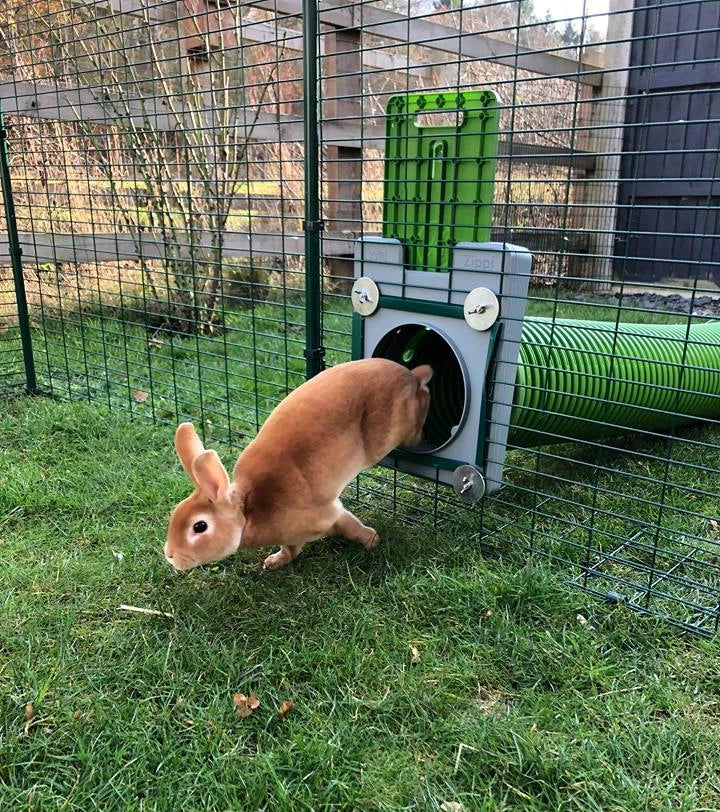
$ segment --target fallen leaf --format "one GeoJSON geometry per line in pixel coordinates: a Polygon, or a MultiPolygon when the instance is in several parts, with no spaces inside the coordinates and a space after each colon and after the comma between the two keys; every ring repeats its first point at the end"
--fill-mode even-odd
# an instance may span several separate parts
{"type": "Polygon", "coordinates": [[[148,340],[148,346],[154,348],[161,348],[165,345],[163,339],[156,337],[154,337],[148,340]]]}
{"type": "Polygon", "coordinates": [[[294,706],[293,701],[288,699],[282,702],[278,711],[278,716],[280,720],[284,720],[287,715],[293,710],[294,706]]]}
{"type": "Polygon", "coordinates": [[[21,735],[27,737],[31,728],[34,726],[37,721],[34,706],[31,702],[25,705],[25,722],[22,733],[21,735]]]}
{"type": "Polygon", "coordinates": [[[451,801],[446,801],[441,804],[440,809],[444,812],[463,812],[463,807],[459,802],[451,801]]]}
{"type": "Polygon", "coordinates": [[[248,717],[252,713],[252,709],[249,708],[248,699],[244,693],[236,693],[233,697],[236,713],[239,717],[244,718],[248,717]]]}
{"type": "Polygon", "coordinates": [[[480,621],[489,619],[491,617],[493,613],[491,608],[485,608],[480,614],[479,619],[482,620],[480,621]]]}
{"type": "Polygon", "coordinates": [[[76,720],[80,719],[82,715],[81,711],[77,710],[73,712],[72,717],[75,721],[76,720]]]}
{"type": "Polygon", "coordinates": [[[419,663],[420,655],[418,649],[414,646],[410,646],[411,652],[411,666],[417,666],[419,663]]]}
{"type": "Polygon", "coordinates": [[[251,693],[249,697],[242,693],[236,693],[233,697],[233,701],[235,705],[236,713],[240,718],[245,718],[251,715],[253,711],[259,707],[260,705],[259,699],[255,693],[251,693]]]}
{"type": "Polygon", "coordinates": [[[709,519],[708,523],[712,531],[717,532],[720,528],[720,524],[717,520],[713,519],[709,519]]]}
{"type": "Polygon", "coordinates": [[[591,625],[585,616],[579,613],[576,617],[577,621],[583,626],[587,628],[588,630],[593,631],[595,630],[595,626],[591,625]]]}
{"type": "Polygon", "coordinates": [[[149,393],[142,390],[134,390],[132,394],[133,399],[138,403],[142,403],[146,401],[149,397],[149,393]]]}

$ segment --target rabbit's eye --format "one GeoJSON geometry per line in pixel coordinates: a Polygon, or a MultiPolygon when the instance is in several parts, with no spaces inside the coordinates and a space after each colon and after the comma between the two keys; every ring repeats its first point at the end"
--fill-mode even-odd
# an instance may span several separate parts
{"type": "Polygon", "coordinates": [[[193,532],[198,533],[202,533],[206,531],[208,527],[207,522],[201,520],[197,522],[193,525],[193,532]]]}

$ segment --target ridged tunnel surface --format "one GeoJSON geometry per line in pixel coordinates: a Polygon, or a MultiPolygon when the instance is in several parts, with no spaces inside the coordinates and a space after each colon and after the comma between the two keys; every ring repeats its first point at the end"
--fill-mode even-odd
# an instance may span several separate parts
{"type": "Polygon", "coordinates": [[[517,446],[533,446],[571,439],[592,439],[640,429],[655,432],[665,432],[698,419],[720,417],[720,321],[692,326],[680,325],[617,324],[604,322],[528,318],[524,321],[508,443],[517,446]]]}
{"type": "Polygon", "coordinates": [[[385,357],[412,368],[428,363],[433,369],[433,377],[430,382],[431,402],[421,445],[413,450],[422,453],[430,453],[444,446],[451,440],[464,418],[466,407],[466,383],[460,361],[454,349],[445,337],[428,326],[410,323],[394,329],[383,337],[373,352],[373,357],[385,357]]]}

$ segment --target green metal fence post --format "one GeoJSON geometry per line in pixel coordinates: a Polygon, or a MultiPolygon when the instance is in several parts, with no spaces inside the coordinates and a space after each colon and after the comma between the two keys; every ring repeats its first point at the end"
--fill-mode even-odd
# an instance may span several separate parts
{"type": "Polygon", "coordinates": [[[13,276],[26,380],[26,391],[33,395],[37,390],[29,317],[25,290],[20,246],[11,184],[9,150],[3,112],[0,107],[0,186],[2,190],[7,228],[9,251],[13,276]]]}
{"type": "Polygon", "coordinates": [[[319,193],[318,81],[318,56],[317,51],[318,29],[318,14],[316,0],[303,0],[303,86],[304,108],[304,201],[305,265],[306,371],[308,379],[324,369],[324,348],[322,344],[321,307],[321,267],[320,234],[324,224],[320,218],[319,193]]]}

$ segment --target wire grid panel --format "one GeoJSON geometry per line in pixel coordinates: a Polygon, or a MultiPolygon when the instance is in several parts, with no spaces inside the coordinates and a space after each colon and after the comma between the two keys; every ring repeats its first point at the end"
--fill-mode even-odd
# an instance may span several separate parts
{"type": "MultiPolygon", "coordinates": [[[[39,389],[55,396],[86,399],[156,420],[195,419],[208,437],[236,445],[253,436],[275,403],[303,380],[304,270],[302,224],[301,53],[285,44],[284,15],[250,8],[192,2],[125,5],[97,2],[23,5],[16,13],[3,41],[1,101],[8,120],[17,221],[22,245],[39,389]]],[[[9,270],[2,275],[5,341],[15,340],[9,270]]],[[[17,381],[20,358],[8,342],[6,377],[17,381]]]]}
{"type": "MultiPolygon", "coordinates": [[[[11,390],[22,389],[25,383],[25,377],[23,371],[22,345],[19,331],[13,328],[17,321],[17,304],[15,296],[15,289],[10,261],[9,250],[6,249],[0,262],[4,265],[0,274],[0,390],[7,389],[11,390]]],[[[6,216],[0,208],[2,218],[0,227],[5,231],[6,216]]]]}
{"type": "MultiPolygon", "coordinates": [[[[366,476],[355,495],[370,507],[396,510],[440,533],[459,532],[495,551],[517,550],[558,560],[572,583],[607,600],[661,616],[707,635],[717,631],[720,601],[718,498],[720,387],[720,335],[714,322],[719,313],[720,242],[716,225],[720,129],[717,91],[704,84],[707,73],[718,69],[720,4],[691,2],[568,2],[566,18],[546,21],[541,3],[428,1],[422,2],[356,2],[326,13],[322,39],[324,170],[324,216],[330,232],[354,236],[383,234],[395,203],[387,197],[386,131],[396,97],[493,90],[501,104],[491,239],[525,246],[533,252],[533,272],[519,352],[504,489],[468,511],[449,488],[389,471],[366,476]]],[[[354,264],[325,243],[325,339],[335,361],[350,357],[348,291],[354,264]]],[[[411,256],[432,255],[438,245],[405,246],[406,267],[398,269],[398,284],[422,285],[411,256]]],[[[424,234],[425,214],[402,224],[403,233],[424,234]]],[[[447,109],[447,126],[456,125],[455,110],[447,109]]],[[[427,300],[436,294],[428,280],[427,300]]]]}
{"type": "MultiPolygon", "coordinates": [[[[546,20],[542,3],[465,0],[318,3],[322,160],[323,336],[329,365],[351,357],[350,279],[356,237],[383,232],[387,100],[402,93],[492,90],[501,101],[491,238],[527,247],[533,254],[533,275],[519,359],[504,490],[469,511],[443,486],[379,468],[361,479],[352,494],[370,510],[394,510],[441,533],[462,531],[472,543],[552,557],[585,589],[710,634],[718,625],[718,433],[714,408],[715,340],[695,331],[718,314],[718,93],[708,78],[717,73],[720,4],[687,0],[579,0],[565,4],[567,17],[546,20]],[[569,334],[586,336],[581,347],[566,347],[567,320],[593,323],[569,334]],[[675,335],[647,338],[655,325],[670,325],[675,335]],[[632,378],[638,367],[651,369],[649,382],[632,378]],[[698,422],[697,398],[710,405],[698,422]]],[[[304,342],[302,2],[269,0],[238,4],[200,0],[135,4],[88,1],[22,4],[1,34],[0,99],[9,122],[15,194],[39,388],[57,396],[84,399],[154,420],[195,419],[208,439],[243,445],[276,402],[304,378],[304,342]]],[[[0,341],[2,386],[22,385],[22,364],[9,268],[0,269],[0,341]]]]}
{"type": "Polygon", "coordinates": [[[0,389],[21,389],[25,383],[22,364],[22,348],[19,333],[9,326],[17,320],[17,313],[14,298],[14,289],[12,275],[3,273],[0,283],[0,389]]]}

